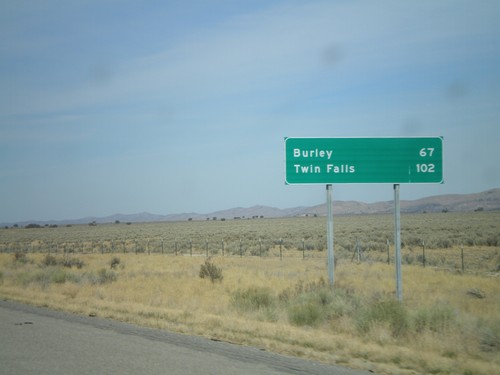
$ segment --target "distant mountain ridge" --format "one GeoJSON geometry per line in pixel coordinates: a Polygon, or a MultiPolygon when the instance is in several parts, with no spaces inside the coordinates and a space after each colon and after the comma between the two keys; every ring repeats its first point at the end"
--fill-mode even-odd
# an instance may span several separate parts
{"type": "MultiPolygon", "coordinates": [[[[122,223],[154,222],[198,220],[242,219],[263,217],[268,218],[303,216],[326,216],[326,203],[310,207],[296,207],[283,209],[267,206],[237,207],[205,214],[193,213],[186,213],[162,215],[145,212],[133,214],[116,214],[104,217],[89,217],[73,220],[47,221],[30,221],[14,223],[21,226],[25,226],[29,224],[48,225],[59,225],[97,223],[113,223],[118,221],[122,223]]],[[[470,194],[456,194],[432,196],[415,200],[401,200],[400,204],[402,213],[434,212],[456,212],[489,211],[500,210],[500,189],[492,189],[480,193],[470,194]]],[[[339,215],[374,214],[392,213],[394,202],[390,201],[367,203],[355,201],[333,201],[333,213],[339,215]]],[[[13,223],[7,223],[0,226],[12,225],[13,223]]]]}
{"type": "MultiPolygon", "coordinates": [[[[470,194],[454,194],[433,196],[414,200],[401,200],[400,203],[401,212],[405,213],[434,212],[455,212],[488,211],[500,210],[500,189],[492,189],[480,193],[470,194]]],[[[392,213],[394,203],[392,200],[383,202],[367,203],[352,201],[334,201],[333,208],[334,214],[373,214],[392,213]]],[[[310,208],[310,213],[321,215],[326,215],[326,204],[322,204],[310,208]]]]}

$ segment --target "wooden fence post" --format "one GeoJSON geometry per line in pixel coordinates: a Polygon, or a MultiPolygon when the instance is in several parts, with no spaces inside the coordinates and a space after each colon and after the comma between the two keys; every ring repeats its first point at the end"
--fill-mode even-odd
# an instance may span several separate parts
{"type": "Polygon", "coordinates": [[[425,242],[423,239],[422,244],[422,258],[423,266],[425,269],[426,265],[425,250],[425,242]]]}
{"type": "Polygon", "coordinates": [[[390,242],[388,238],[387,240],[387,263],[389,266],[390,262],[390,242]]]}
{"type": "Polygon", "coordinates": [[[462,243],[461,248],[461,264],[462,274],[463,274],[465,269],[464,266],[464,247],[462,243]]]}

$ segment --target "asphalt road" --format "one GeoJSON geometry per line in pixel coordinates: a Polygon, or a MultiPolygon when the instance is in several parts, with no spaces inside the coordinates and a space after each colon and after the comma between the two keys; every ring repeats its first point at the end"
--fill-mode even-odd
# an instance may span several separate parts
{"type": "Polygon", "coordinates": [[[280,355],[253,348],[197,337],[182,335],[160,330],[150,329],[115,321],[64,313],[0,300],[0,374],[10,375],[51,374],[76,374],[137,374],[144,375],[157,374],[224,375],[251,374],[274,375],[282,374],[341,375],[359,375],[367,373],[280,355]]]}

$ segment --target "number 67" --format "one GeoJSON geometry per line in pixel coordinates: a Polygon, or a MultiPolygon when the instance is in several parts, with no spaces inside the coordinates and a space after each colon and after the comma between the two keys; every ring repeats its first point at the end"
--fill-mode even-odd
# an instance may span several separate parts
{"type": "Polygon", "coordinates": [[[434,151],[434,148],[421,148],[419,154],[421,157],[432,156],[434,151]]]}

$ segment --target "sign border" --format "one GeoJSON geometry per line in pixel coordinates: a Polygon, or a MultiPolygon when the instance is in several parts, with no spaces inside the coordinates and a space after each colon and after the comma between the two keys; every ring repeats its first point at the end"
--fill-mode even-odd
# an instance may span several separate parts
{"type": "Polygon", "coordinates": [[[444,184],[444,168],[442,168],[441,181],[437,182],[355,182],[287,182],[287,149],[286,145],[288,139],[422,139],[426,138],[433,139],[440,139],[441,143],[441,161],[443,164],[444,144],[444,136],[408,136],[410,137],[402,136],[361,136],[349,137],[345,136],[341,137],[327,137],[309,136],[305,137],[293,136],[284,136],[284,146],[283,150],[284,154],[284,179],[285,185],[318,185],[333,184],[340,185],[363,184],[369,185],[374,184],[402,184],[407,185],[444,184]]]}

